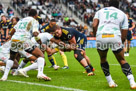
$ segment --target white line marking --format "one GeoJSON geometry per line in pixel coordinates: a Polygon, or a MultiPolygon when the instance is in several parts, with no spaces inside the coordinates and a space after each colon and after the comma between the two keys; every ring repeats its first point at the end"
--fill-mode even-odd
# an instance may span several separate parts
{"type": "MultiPolygon", "coordinates": [[[[108,65],[120,66],[120,64],[110,64],[108,65]]],[[[136,67],[136,65],[130,65],[130,67],[136,67]]]]}
{"type": "Polygon", "coordinates": [[[39,86],[47,87],[61,89],[66,90],[79,91],[86,91],[88,90],[84,90],[72,88],[65,87],[52,85],[43,84],[37,83],[28,82],[22,81],[10,80],[6,80],[9,82],[19,83],[24,84],[34,85],[39,86]]]}

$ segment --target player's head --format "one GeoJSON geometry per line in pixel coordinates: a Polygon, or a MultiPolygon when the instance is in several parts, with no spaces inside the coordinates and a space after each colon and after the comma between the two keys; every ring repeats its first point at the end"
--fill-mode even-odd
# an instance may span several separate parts
{"type": "Polygon", "coordinates": [[[62,34],[61,27],[57,26],[59,25],[54,25],[51,29],[52,33],[53,31],[56,37],[61,37],[62,34]]]}
{"type": "Polygon", "coordinates": [[[19,18],[17,17],[13,17],[11,20],[11,21],[13,25],[17,24],[17,23],[19,20],[19,18]]]}
{"type": "Polygon", "coordinates": [[[112,6],[118,8],[119,6],[119,1],[117,0],[110,0],[109,2],[109,6],[112,6]]]}
{"type": "Polygon", "coordinates": [[[55,19],[51,19],[49,25],[51,28],[55,25],[56,25],[56,20],[55,19]]]}
{"type": "Polygon", "coordinates": [[[129,18],[129,13],[127,12],[125,13],[128,18],[129,18]]]}
{"type": "Polygon", "coordinates": [[[31,9],[29,12],[29,16],[30,16],[36,19],[38,16],[37,11],[35,9],[31,9]]]}
{"type": "Polygon", "coordinates": [[[5,23],[6,19],[7,19],[5,15],[3,15],[5,14],[1,15],[1,18],[5,23]]]}

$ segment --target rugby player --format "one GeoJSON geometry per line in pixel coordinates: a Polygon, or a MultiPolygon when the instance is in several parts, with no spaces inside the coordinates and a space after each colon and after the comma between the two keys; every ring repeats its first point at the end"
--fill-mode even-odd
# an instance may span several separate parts
{"type": "Polygon", "coordinates": [[[37,47],[33,45],[30,39],[32,37],[32,33],[34,32],[38,32],[39,25],[37,21],[35,20],[37,17],[37,11],[35,9],[31,9],[29,13],[29,16],[20,20],[14,27],[14,28],[11,33],[12,38],[11,39],[10,57],[6,64],[6,68],[5,69],[4,74],[1,79],[3,81],[7,80],[8,76],[10,70],[13,65],[14,61],[15,60],[17,55],[19,51],[23,51],[24,50],[29,53],[35,56],[36,59],[34,60],[37,60],[38,72],[37,77],[38,79],[51,80],[51,78],[46,76],[43,72],[44,66],[44,61],[45,63],[44,56],[44,55],[41,50],[37,47]]]}
{"type": "Polygon", "coordinates": [[[106,7],[96,12],[93,22],[93,27],[94,35],[96,35],[96,42],[97,50],[99,54],[101,62],[101,67],[103,71],[108,83],[111,88],[117,87],[117,85],[113,80],[110,73],[109,65],[107,61],[107,53],[109,48],[111,48],[116,58],[120,64],[121,67],[123,72],[128,79],[129,80],[131,89],[136,89],[136,84],[134,80],[134,77],[132,73],[130,65],[127,62],[124,57],[124,52],[122,46],[122,42],[123,44],[125,40],[127,35],[128,27],[128,20],[126,15],[125,14],[125,13],[118,9],[119,3],[119,1],[117,0],[110,0],[109,5],[111,7],[106,7]]]}
{"type": "MultiPolygon", "coordinates": [[[[79,32],[73,28],[69,28],[59,27],[58,25],[54,25],[51,30],[54,31],[55,36],[54,34],[54,36],[55,38],[60,40],[64,42],[68,42],[71,46],[74,51],[74,56],[81,65],[85,68],[87,73],[88,73],[88,76],[94,75],[93,71],[94,69],[90,62],[90,60],[87,56],[85,52],[85,47],[87,43],[87,39],[85,35],[79,32]]],[[[70,50],[65,48],[64,51],[72,51],[70,50]]]]}
{"type": "Polygon", "coordinates": [[[131,44],[132,36],[132,31],[135,27],[135,23],[133,22],[132,18],[130,18],[128,13],[126,13],[126,14],[128,18],[128,25],[129,23],[128,27],[129,27],[127,35],[127,40],[126,38],[125,43],[124,52],[125,50],[124,56],[129,56],[130,44],[131,44]]]}
{"type": "MultiPolygon", "coordinates": [[[[55,19],[51,19],[49,23],[43,26],[40,30],[42,33],[45,32],[51,33],[49,32],[51,32],[50,29],[54,26],[52,25],[56,25],[56,20],[55,19]]],[[[64,52],[60,50],[57,48],[54,49],[59,52],[64,63],[64,67],[61,68],[64,69],[68,69],[69,68],[68,65],[67,58],[64,52]]],[[[53,68],[53,64],[57,64],[56,60],[54,59],[56,58],[51,55],[48,55],[48,58],[52,65],[53,68]]]]}

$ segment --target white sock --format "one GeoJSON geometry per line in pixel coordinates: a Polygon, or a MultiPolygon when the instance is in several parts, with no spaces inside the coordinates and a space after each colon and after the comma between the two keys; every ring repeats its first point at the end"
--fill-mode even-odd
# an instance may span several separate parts
{"type": "Polygon", "coordinates": [[[44,58],[40,57],[37,59],[38,67],[38,76],[43,74],[44,64],[45,60],[44,62],[44,58]]]}
{"type": "Polygon", "coordinates": [[[22,60],[20,64],[19,65],[17,70],[19,70],[19,69],[24,67],[26,64],[26,63],[22,60]]]}
{"type": "Polygon", "coordinates": [[[36,63],[35,63],[31,64],[31,65],[24,68],[22,69],[27,72],[27,71],[37,69],[38,68],[38,64],[36,63]]]}
{"type": "Polygon", "coordinates": [[[106,77],[108,84],[109,82],[113,82],[111,75],[107,76],[106,77]]]}
{"type": "Polygon", "coordinates": [[[135,83],[134,78],[135,77],[131,74],[127,76],[128,79],[130,83],[131,84],[135,83]]]}
{"type": "Polygon", "coordinates": [[[10,60],[9,59],[6,63],[6,66],[3,77],[6,78],[7,78],[10,70],[13,65],[14,61],[10,60]]]}

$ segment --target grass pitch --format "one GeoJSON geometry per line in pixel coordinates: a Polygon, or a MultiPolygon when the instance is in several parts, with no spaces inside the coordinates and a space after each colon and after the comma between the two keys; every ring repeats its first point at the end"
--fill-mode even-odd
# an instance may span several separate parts
{"type": "MultiPolygon", "coordinates": [[[[122,72],[121,68],[119,65],[112,52],[109,50],[107,59],[110,65],[110,71],[113,78],[118,85],[118,87],[116,88],[109,88],[107,82],[103,73],[100,66],[100,60],[97,52],[96,49],[86,49],[86,53],[89,57],[93,66],[94,66],[95,70],[95,76],[87,76],[87,74],[83,74],[84,69],[76,60],[73,55],[73,52],[67,52],[65,53],[67,56],[69,67],[69,69],[65,69],[54,70],[53,68],[49,68],[47,67],[51,65],[49,62],[46,55],[46,62],[47,64],[45,68],[44,69],[44,73],[48,75],[48,76],[52,78],[52,81],[46,81],[40,80],[40,81],[36,78],[37,72],[38,71],[34,70],[28,72],[29,78],[26,78],[22,76],[15,76],[9,75],[8,80],[28,82],[35,84],[33,83],[45,84],[46,86],[35,85],[24,83],[19,83],[6,81],[4,82],[0,82],[0,91],[69,91],[67,90],[69,89],[65,90],[61,88],[54,88],[54,86],[68,88],[73,88],[73,90],[76,89],[90,91],[131,91],[129,84],[129,82],[125,76],[122,72]],[[50,86],[51,84],[51,87],[48,87],[50,86]],[[48,84],[49,86],[47,86],[48,84]]],[[[130,56],[128,57],[126,57],[126,59],[131,66],[135,79],[136,77],[136,64],[135,53],[136,48],[132,48],[130,52],[130,56]]],[[[58,53],[54,55],[59,66],[63,67],[63,62],[59,53],[58,53]]],[[[0,78],[2,76],[1,72],[0,74],[0,78]]]]}

